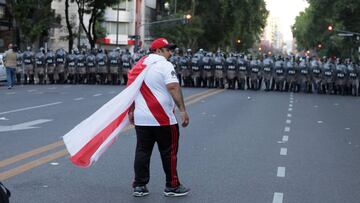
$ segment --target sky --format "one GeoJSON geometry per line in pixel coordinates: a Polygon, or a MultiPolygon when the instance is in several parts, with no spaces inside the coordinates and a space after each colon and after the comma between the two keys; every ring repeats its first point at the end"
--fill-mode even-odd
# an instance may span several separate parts
{"type": "Polygon", "coordinates": [[[267,9],[270,11],[269,16],[274,16],[279,18],[280,20],[280,30],[284,36],[284,40],[287,41],[292,40],[291,26],[295,23],[295,18],[302,10],[303,12],[308,5],[308,3],[304,0],[265,0],[267,9]]]}

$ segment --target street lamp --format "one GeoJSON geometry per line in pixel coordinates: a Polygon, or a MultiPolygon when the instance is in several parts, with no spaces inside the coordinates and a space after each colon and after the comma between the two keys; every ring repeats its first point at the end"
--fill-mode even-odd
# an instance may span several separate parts
{"type": "Polygon", "coordinates": [[[239,40],[238,38],[237,43],[240,44],[241,42],[240,38],[239,40]]]}
{"type": "Polygon", "coordinates": [[[318,48],[321,49],[322,48],[322,44],[318,44],[318,48]]]}

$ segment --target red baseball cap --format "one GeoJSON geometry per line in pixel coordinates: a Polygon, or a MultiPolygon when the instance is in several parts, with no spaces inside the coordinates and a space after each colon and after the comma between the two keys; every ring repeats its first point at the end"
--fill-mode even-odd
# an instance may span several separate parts
{"type": "Polygon", "coordinates": [[[156,39],[151,43],[150,48],[151,51],[155,51],[157,49],[163,48],[167,48],[171,50],[176,48],[177,46],[175,44],[171,44],[164,38],[158,38],[156,39]]]}

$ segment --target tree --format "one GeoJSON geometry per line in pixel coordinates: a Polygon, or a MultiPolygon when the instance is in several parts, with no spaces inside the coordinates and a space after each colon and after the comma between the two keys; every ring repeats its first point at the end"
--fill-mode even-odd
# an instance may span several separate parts
{"type": "Polygon", "coordinates": [[[344,38],[337,35],[337,30],[344,30],[356,32],[360,32],[360,17],[357,12],[360,8],[360,2],[357,0],[308,0],[309,7],[297,17],[295,23],[292,27],[293,34],[297,41],[299,50],[310,49],[316,49],[320,55],[332,56],[332,55],[348,57],[352,55],[354,58],[357,54],[355,49],[358,45],[356,39],[348,37],[344,38]],[[331,25],[336,29],[332,32],[328,32],[327,27],[331,25]],[[322,45],[321,49],[315,48],[320,42],[322,45]]]}
{"type": "Polygon", "coordinates": [[[25,44],[30,45],[34,44],[40,46],[42,46],[48,35],[49,30],[54,27],[59,26],[60,18],[59,16],[55,16],[55,12],[51,8],[51,4],[52,0],[19,0],[15,1],[7,0],[7,4],[9,5],[12,15],[15,19],[16,24],[19,28],[20,36],[24,37],[25,44]]]}
{"type": "Polygon", "coordinates": [[[95,44],[99,37],[99,33],[103,33],[101,26],[99,26],[99,24],[104,15],[105,9],[114,5],[118,4],[121,0],[75,0],[78,6],[78,12],[80,25],[82,29],[83,32],[85,33],[91,47],[91,48],[95,48],[95,44]],[[90,18],[87,26],[85,25],[84,20],[84,16],[89,14],[90,18]]]}
{"type": "MultiPolygon", "coordinates": [[[[187,48],[198,48],[200,47],[209,50],[215,51],[219,48],[235,49],[240,48],[244,51],[251,47],[260,37],[266,24],[268,13],[266,9],[264,0],[179,0],[177,2],[177,10],[183,15],[188,13],[193,14],[192,24],[184,25],[171,26],[167,24],[155,27],[155,36],[166,36],[187,48]],[[237,43],[237,39],[241,39],[241,46],[239,47],[237,43]]],[[[173,1],[170,1],[170,9],[174,11],[173,1]]],[[[179,17],[171,15],[166,18],[174,18],[179,17]]],[[[157,13],[167,13],[161,11],[157,13]]]]}
{"type": "Polygon", "coordinates": [[[71,23],[69,13],[69,7],[70,3],[75,2],[72,0],[65,0],[65,17],[66,25],[68,32],[68,49],[69,51],[73,48],[74,38],[73,24],[71,23]]]}

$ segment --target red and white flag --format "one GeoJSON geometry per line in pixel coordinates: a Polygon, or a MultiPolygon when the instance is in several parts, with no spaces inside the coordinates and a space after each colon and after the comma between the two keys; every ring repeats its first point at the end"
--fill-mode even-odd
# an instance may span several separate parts
{"type": "Polygon", "coordinates": [[[147,60],[144,56],[133,68],[128,75],[129,80],[128,85],[124,90],[104,105],[89,117],[80,123],[63,137],[65,145],[70,155],[70,159],[73,164],[80,167],[89,167],[92,163],[96,162],[103,153],[117,140],[119,135],[129,124],[128,112],[135,99],[139,93],[146,74],[148,70],[148,66],[157,61],[147,60]]]}

